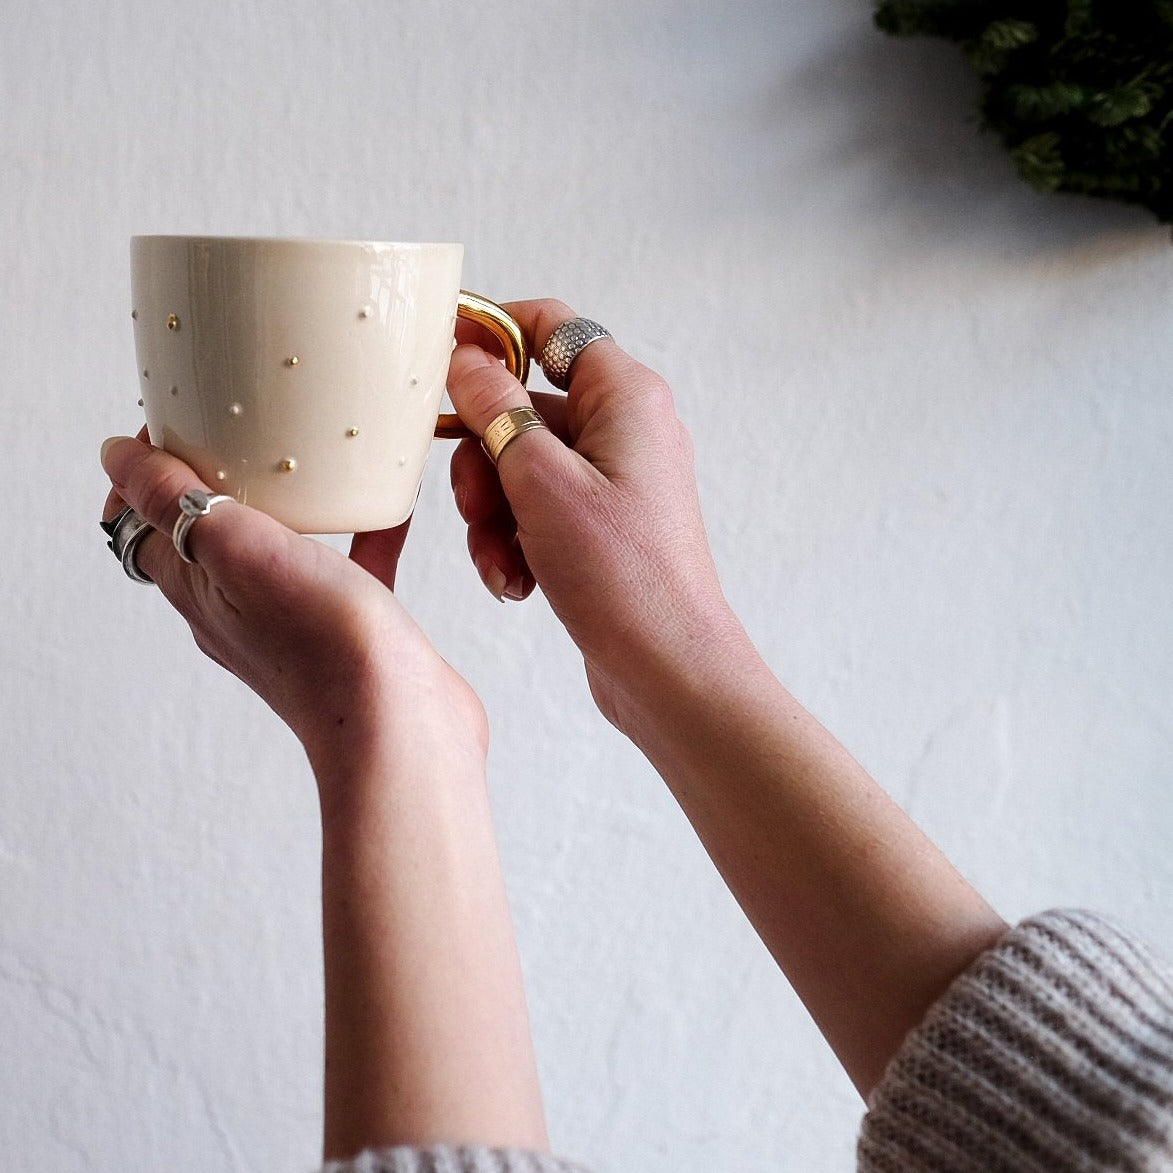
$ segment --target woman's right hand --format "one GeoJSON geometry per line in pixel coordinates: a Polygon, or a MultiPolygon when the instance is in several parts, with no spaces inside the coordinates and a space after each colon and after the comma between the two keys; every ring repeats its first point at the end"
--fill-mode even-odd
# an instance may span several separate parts
{"type": "Polygon", "coordinates": [[[190,489],[208,489],[188,465],[140,438],[114,437],[103,446],[102,462],[113,484],[102,515],[107,523],[128,503],[154,528],[140,544],[137,564],[189,624],[198,647],[260,695],[303,741],[323,791],[337,789],[330,781],[368,745],[397,745],[401,753],[433,744],[466,746],[471,759],[483,762],[487,738],[483,709],[470,688],[440,656],[391,592],[407,527],[356,536],[350,560],[330,547],[294,533],[254,508],[227,502],[197,522],[188,541],[196,562],[183,562],[168,536],[179,514],[179,497],[190,489]]]}
{"type": "MultiPolygon", "coordinates": [[[[458,507],[469,528],[468,546],[481,578],[494,596],[521,599],[538,584],[583,654],[592,690],[604,714],[623,729],[624,698],[650,685],[701,640],[712,639],[736,624],[721,592],[700,512],[690,439],[676,412],[666,381],[605,338],[588,345],[572,366],[567,397],[529,393],[489,353],[474,344],[460,344],[452,356],[448,388],[457,411],[478,437],[500,412],[533,403],[553,430],[532,429],[514,439],[501,454],[496,470],[475,439],[464,441],[452,455],[452,481],[458,507]]],[[[561,302],[545,300],[508,304],[534,354],[539,354],[555,328],[575,314],[561,302]]]]}

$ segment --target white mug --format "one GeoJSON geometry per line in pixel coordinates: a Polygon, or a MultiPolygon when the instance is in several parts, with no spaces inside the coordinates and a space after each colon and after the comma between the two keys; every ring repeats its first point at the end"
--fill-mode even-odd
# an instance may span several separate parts
{"type": "Polygon", "coordinates": [[[132,313],[143,403],[151,442],[185,460],[212,489],[260,509],[300,532],[327,534],[382,529],[404,522],[413,509],[433,436],[467,436],[456,415],[439,416],[457,315],[477,320],[501,338],[508,368],[524,383],[529,360],[519,326],[500,306],[460,289],[462,245],[189,236],[135,236],[131,240],[132,313]]]}

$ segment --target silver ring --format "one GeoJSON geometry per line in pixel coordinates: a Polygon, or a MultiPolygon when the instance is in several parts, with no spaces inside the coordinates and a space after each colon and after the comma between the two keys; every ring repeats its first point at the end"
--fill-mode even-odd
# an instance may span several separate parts
{"type": "Polygon", "coordinates": [[[598,323],[584,317],[576,317],[561,323],[550,336],[538,358],[539,365],[548,381],[559,390],[566,390],[570,369],[577,358],[588,345],[602,338],[612,338],[610,332],[598,323]]]}
{"type": "Polygon", "coordinates": [[[109,522],[99,523],[110,538],[107,546],[119,560],[125,573],[132,581],[145,585],[153,585],[153,580],[140,569],[137,563],[137,551],[139,543],[152,529],[151,525],[132,508],[128,506],[109,522]]]}
{"type": "Polygon", "coordinates": [[[219,503],[234,500],[230,496],[222,494],[210,494],[206,491],[196,489],[183,494],[179,500],[180,514],[175,523],[172,533],[173,544],[182,560],[190,564],[196,562],[187,551],[187,541],[189,532],[195,521],[211,512],[212,508],[219,503]]]}

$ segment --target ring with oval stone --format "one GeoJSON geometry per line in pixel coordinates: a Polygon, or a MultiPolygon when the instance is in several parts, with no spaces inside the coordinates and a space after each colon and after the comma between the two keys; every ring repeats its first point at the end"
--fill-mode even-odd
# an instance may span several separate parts
{"type": "Polygon", "coordinates": [[[217,504],[234,500],[231,496],[223,494],[211,494],[203,490],[196,489],[183,494],[179,500],[180,514],[175,523],[172,533],[172,541],[179,555],[183,561],[190,564],[196,561],[188,552],[187,543],[190,530],[197,520],[208,515],[217,504]]]}

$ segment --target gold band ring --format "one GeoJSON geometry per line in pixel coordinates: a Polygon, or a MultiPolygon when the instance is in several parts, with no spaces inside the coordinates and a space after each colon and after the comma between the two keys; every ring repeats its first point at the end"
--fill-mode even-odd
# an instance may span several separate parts
{"type": "Polygon", "coordinates": [[[496,466],[501,454],[507,445],[524,432],[538,428],[549,427],[534,408],[527,406],[507,410],[493,419],[486,429],[482,441],[482,447],[496,466]]]}

